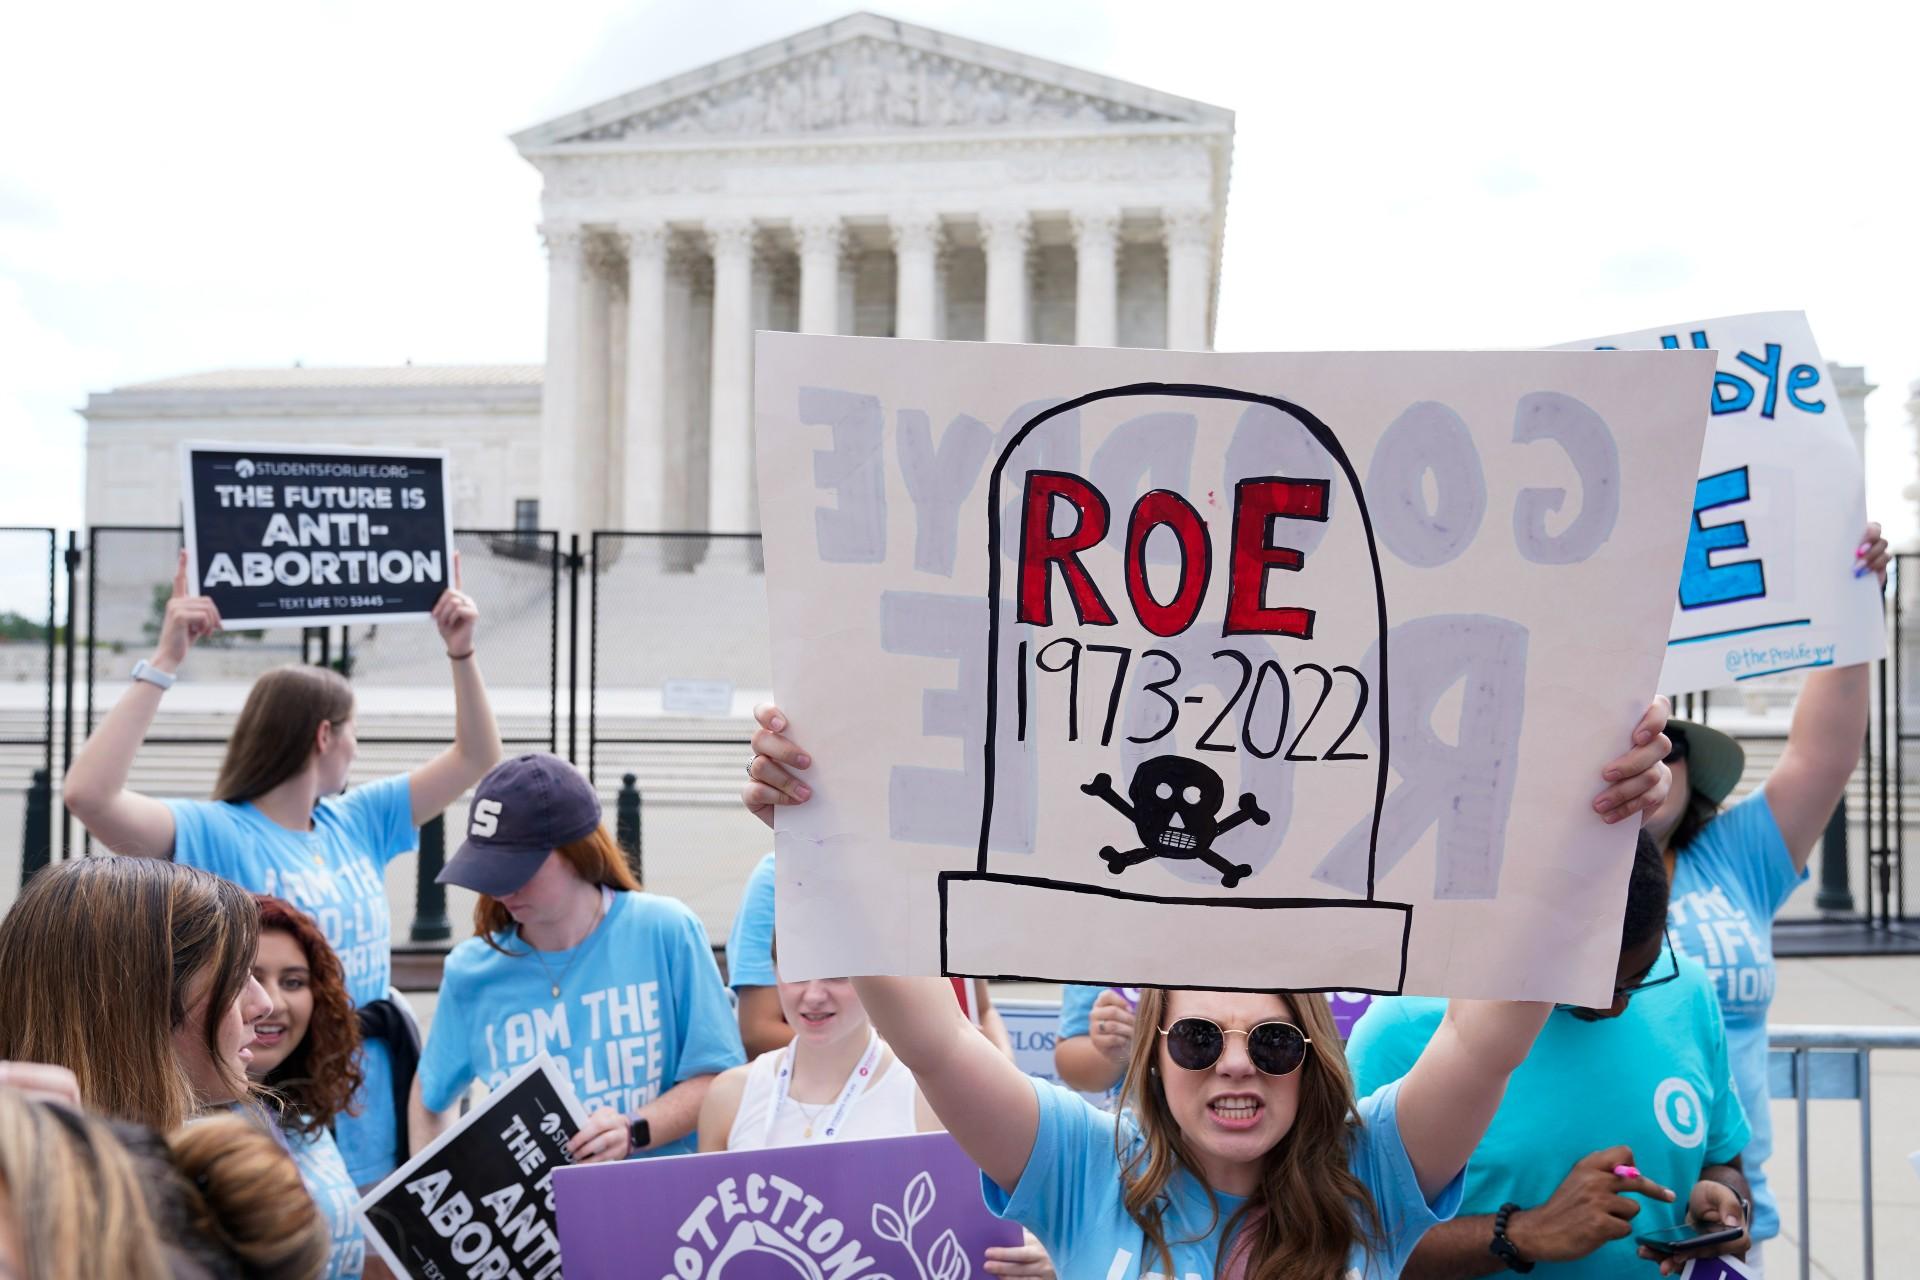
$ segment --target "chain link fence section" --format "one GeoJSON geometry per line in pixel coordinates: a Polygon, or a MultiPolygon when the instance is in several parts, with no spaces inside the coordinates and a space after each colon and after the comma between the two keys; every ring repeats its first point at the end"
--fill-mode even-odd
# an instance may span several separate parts
{"type": "Polygon", "coordinates": [[[640,799],[641,864],[648,887],[686,900],[715,936],[724,937],[746,875],[771,845],[771,835],[738,803],[752,727],[749,710],[771,690],[770,645],[758,535],[636,533],[604,530],[592,534],[586,559],[590,582],[586,757],[583,761],[611,815],[625,775],[632,774],[640,799]]]}

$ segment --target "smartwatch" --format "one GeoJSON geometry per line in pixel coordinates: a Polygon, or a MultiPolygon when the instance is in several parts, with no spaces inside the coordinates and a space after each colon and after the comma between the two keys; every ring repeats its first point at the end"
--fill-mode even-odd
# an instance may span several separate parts
{"type": "Polygon", "coordinates": [[[1510,1272],[1529,1273],[1534,1269],[1534,1263],[1525,1259],[1506,1234],[1508,1222],[1512,1214],[1521,1210],[1522,1206],[1509,1202],[1501,1206],[1494,1217],[1493,1236],[1487,1248],[1510,1272]]]}
{"type": "Polygon", "coordinates": [[[646,1117],[631,1119],[628,1129],[630,1152],[637,1152],[646,1149],[651,1142],[650,1122],[646,1117]]]}
{"type": "Polygon", "coordinates": [[[130,680],[149,683],[164,691],[171,688],[175,683],[177,677],[154,666],[143,658],[136,662],[130,673],[130,680]]]}

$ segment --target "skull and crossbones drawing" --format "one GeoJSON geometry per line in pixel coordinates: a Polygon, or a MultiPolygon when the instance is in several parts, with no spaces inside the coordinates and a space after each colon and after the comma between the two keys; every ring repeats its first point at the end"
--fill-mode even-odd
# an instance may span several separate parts
{"type": "Polygon", "coordinates": [[[1201,861],[1220,874],[1223,887],[1232,888],[1253,870],[1249,864],[1234,863],[1212,850],[1214,844],[1223,834],[1248,821],[1264,826],[1270,819],[1251,792],[1241,794],[1238,809],[1223,818],[1218,816],[1225,792],[1223,780],[1203,763],[1179,756],[1163,756],[1145,761],[1134,770],[1126,800],[1115,791],[1109,774],[1101,773],[1079,789],[1106,802],[1133,823],[1144,847],[1123,851],[1104,845],[1099,854],[1116,876],[1131,866],[1158,858],[1201,861]]]}

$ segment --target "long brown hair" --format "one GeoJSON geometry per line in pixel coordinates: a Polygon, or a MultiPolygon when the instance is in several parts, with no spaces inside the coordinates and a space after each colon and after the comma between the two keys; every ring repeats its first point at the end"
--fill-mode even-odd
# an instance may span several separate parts
{"type": "Polygon", "coordinates": [[[354,702],[351,686],[341,675],[329,669],[306,665],[286,665],[266,672],[254,682],[230,736],[213,792],[213,799],[240,803],[264,794],[304,769],[314,752],[316,733],[323,722],[338,728],[353,716],[354,702]]]}
{"type": "Polygon", "coordinates": [[[218,1051],[220,1017],[245,990],[256,951],[259,915],[251,895],[225,879],[166,860],[103,855],[70,860],[38,873],[0,925],[0,1058],[54,1063],[74,1071],[89,1109],[170,1131],[211,1099],[198,1098],[171,1039],[189,1015],[191,991],[204,974],[208,980],[202,1035],[210,1060],[229,1080],[232,1098],[248,1098],[251,1086],[218,1051]]]}
{"type": "MultiPolygon", "coordinates": [[[[640,891],[642,886],[633,873],[623,851],[603,824],[581,839],[558,846],[555,851],[566,861],[580,878],[588,883],[621,891],[640,891]]],[[[495,935],[507,931],[514,923],[511,913],[496,898],[483,894],[477,899],[474,915],[474,933],[496,950],[508,955],[525,954],[509,951],[495,940],[495,935]]]]}
{"type": "Polygon", "coordinates": [[[284,1127],[316,1137],[342,1113],[358,1113],[352,1099],[364,1080],[358,1061],[361,1033],[339,959],[312,918],[278,897],[257,894],[261,932],[276,931],[287,934],[299,946],[306,960],[313,1007],[305,1037],[282,1062],[266,1075],[263,1083],[279,1099],[284,1127]]]}
{"type": "Polygon", "coordinates": [[[10,1202],[12,1219],[19,1238],[24,1280],[67,1280],[71,1277],[124,1277],[128,1280],[169,1280],[170,1270],[153,1246],[154,1228],[135,1163],[105,1122],[56,1104],[31,1101],[21,1093],[0,1087],[0,1193],[10,1202]]]}
{"type": "MultiPolygon", "coordinates": [[[[1356,1101],[1338,1030],[1323,994],[1275,992],[1292,1006],[1295,1020],[1313,1041],[1300,1073],[1297,1109],[1292,1128],[1267,1155],[1256,1191],[1226,1223],[1213,1270],[1223,1272],[1242,1227],[1249,1229],[1246,1280],[1335,1280],[1346,1273],[1348,1253],[1356,1243],[1376,1244],[1384,1237],[1375,1204],[1348,1164],[1356,1101]]],[[[1143,1140],[1123,1156],[1122,1181],[1125,1207],[1159,1257],[1161,1272],[1174,1273],[1164,1222],[1168,1184],[1182,1167],[1205,1187],[1205,1179],[1167,1103],[1156,1065],[1167,1006],[1165,990],[1142,987],[1136,1013],[1137,1031],[1122,1083],[1124,1104],[1133,1114],[1143,1140]]]]}
{"type": "Polygon", "coordinates": [[[240,1115],[224,1114],[197,1121],[163,1136],[142,1127],[121,1125],[116,1131],[142,1172],[147,1204],[160,1241],[174,1256],[174,1274],[266,1280],[313,1280],[324,1272],[330,1248],[330,1226],[308,1190],[297,1165],[278,1139],[240,1115]]]}

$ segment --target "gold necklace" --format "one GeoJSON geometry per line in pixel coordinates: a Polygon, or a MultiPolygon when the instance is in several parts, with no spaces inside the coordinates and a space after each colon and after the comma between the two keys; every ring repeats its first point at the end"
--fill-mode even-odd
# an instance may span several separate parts
{"type": "Polygon", "coordinates": [[[797,1100],[790,1098],[795,1107],[801,1110],[804,1122],[803,1138],[810,1139],[814,1136],[815,1123],[821,1113],[833,1103],[827,1103],[817,1104],[811,1109],[797,1100]]]}
{"type": "Polygon", "coordinates": [[[597,895],[595,917],[587,932],[572,949],[572,953],[556,978],[539,949],[521,935],[523,941],[544,972],[550,979],[551,998],[560,999],[562,983],[578,957],[585,943],[599,923],[605,906],[605,894],[597,895]]]}

